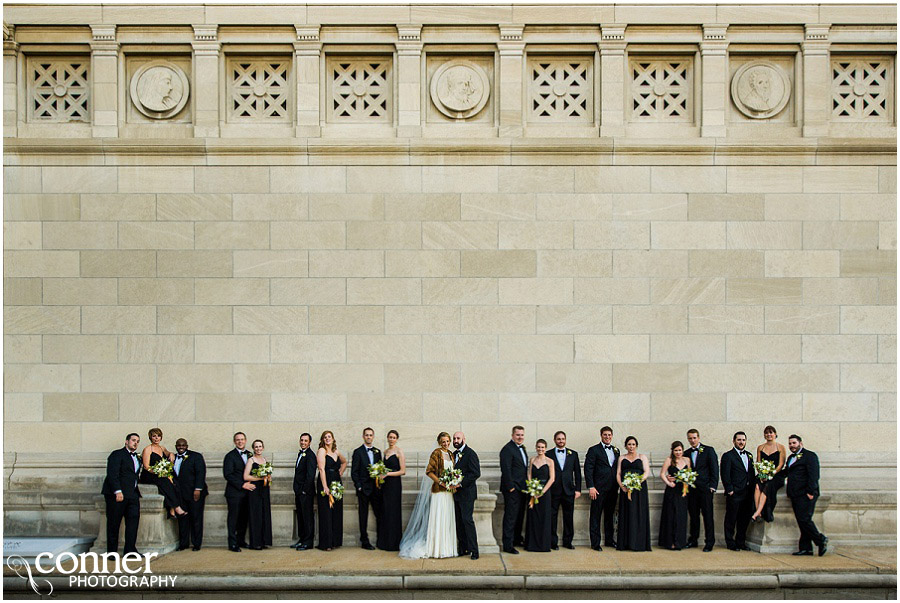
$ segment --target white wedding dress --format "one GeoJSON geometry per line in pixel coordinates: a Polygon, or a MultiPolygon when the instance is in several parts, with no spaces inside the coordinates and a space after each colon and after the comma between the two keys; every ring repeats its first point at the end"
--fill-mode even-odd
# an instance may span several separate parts
{"type": "MultiPolygon", "coordinates": [[[[443,489],[436,493],[431,493],[431,486],[434,482],[427,475],[422,478],[420,490],[412,513],[400,545],[400,557],[409,559],[430,558],[445,558],[457,556],[457,542],[454,499],[451,492],[443,489]]],[[[444,467],[453,467],[452,456],[444,452],[444,467]]]]}

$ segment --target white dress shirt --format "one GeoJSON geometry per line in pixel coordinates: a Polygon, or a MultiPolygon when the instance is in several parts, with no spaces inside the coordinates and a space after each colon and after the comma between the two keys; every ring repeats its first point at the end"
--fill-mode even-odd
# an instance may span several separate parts
{"type": "Polygon", "coordinates": [[[561,469],[564,469],[565,465],[566,455],[566,448],[556,448],[556,456],[559,463],[561,469]]]}

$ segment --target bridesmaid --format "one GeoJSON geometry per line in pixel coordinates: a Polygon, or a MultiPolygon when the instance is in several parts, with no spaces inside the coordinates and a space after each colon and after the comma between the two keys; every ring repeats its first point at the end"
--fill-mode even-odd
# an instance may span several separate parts
{"type": "Polygon", "coordinates": [[[164,458],[168,459],[174,463],[175,455],[164,447],[161,443],[163,433],[161,429],[154,427],[149,430],[148,435],[151,443],[142,450],[142,464],[143,468],[140,483],[155,484],[159,492],[164,498],[165,505],[168,510],[167,518],[186,516],[187,512],[181,507],[181,500],[177,489],[172,481],[168,478],[160,478],[150,471],[151,467],[164,458]]]}
{"type": "Polygon", "coordinates": [[[327,430],[321,434],[317,452],[317,459],[319,470],[319,494],[316,498],[318,507],[319,541],[318,549],[329,551],[342,545],[343,526],[342,499],[330,499],[330,483],[335,482],[341,483],[341,478],[347,466],[347,461],[343,454],[338,451],[336,440],[332,432],[327,430]]]}
{"type": "Polygon", "coordinates": [[[539,479],[543,485],[542,493],[527,510],[526,542],[524,550],[532,552],[551,552],[551,514],[550,495],[544,500],[543,495],[548,493],[555,479],[555,472],[554,463],[545,455],[547,444],[545,440],[539,438],[536,443],[536,455],[530,460],[527,475],[527,479],[539,479]]]}
{"type": "Polygon", "coordinates": [[[763,482],[757,476],[754,492],[754,498],[757,509],[751,517],[751,521],[756,522],[762,516],[766,522],[772,522],[774,518],[774,510],[777,492],[785,483],[784,475],[782,470],[787,458],[785,447],[776,441],[777,433],[774,427],[770,425],[764,428],[765,443],[758,446],[756,458],[757,462],[763,460],[770,460],[776,466],[776,473],[770,480],[763,482]]]}
{"type": "Polygon", "coordinates": [[[661,478],[665,485],[659,532],[659,546],[667,549],[680,550],[685,547],[687,540],[688,498],[684,496],[683,485],[675,480],[675,476],[678,470],[691,467],[690,459],[684,456],[684,448],[682,442],[676,441],[671,444],[671,452],[664,462],[660,474],[661,478]]]}
{"type": "Polygon", "coordinates": [[[256,550],[262,550],[272,545],[272,526],[270,496],[270,478],[258,477],[251,475],[251,471],[260,467],[268,461],[262,455],[265,446],[262,440],[253,440],[252,447],[254,454],[246,462],[243,479],[253,484],[256,488],[248,492],[248,511],[250,542],[250,548],[256,550]]]}
{"type": "Polygon", "coordinates": [[[382,508],[382,518],[378,523],[377,548],[387,551],[399,551],[402,532],[402,495],[401,478],[406,472],[406,466],[404,453],[397,445],[399,438],[399,433],[393,429],[388,432],[387,437],[388,446],[383,455],[384,463],[389,470],[381,487],[383,499],[382,508]]]}
{"type": "Polygon", "coordinates": [[[617,542],[616,546],[617,550],[645,551],[651,551],[650,536],[649,509],[649,501],[646,481],[649,475],[650,465],[646,455],[637,453],[638,441],[634,436],[629,436],[625,441],[626,454],[619,457],[617,469],[617,481],[620,487],[617,542]],[[640,473],[643,485],[641,490],[632,492],[629,500],[623,481],[624,475],[629,472],[640,473]]]}

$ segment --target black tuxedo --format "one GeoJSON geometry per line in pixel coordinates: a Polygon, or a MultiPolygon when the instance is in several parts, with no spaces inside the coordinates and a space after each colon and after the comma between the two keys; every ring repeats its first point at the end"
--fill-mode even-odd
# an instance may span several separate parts
{"type": "Polygon", "coordinates": [[[557,452],[555,447],[545,454],[554,462],[555,478],[550,490],[551,514],[551,547],[558,547],[558,536],[557,525],[560,506],[563,510],[563,546],[571,545],[574,535],[574,509],[575,493],[581,491],[581,470],[578,453],[569,449],[565,449],[565,456],[564,467],[560,465],[557,452]]]}
{"type": "Polygon", "coordinates": [[[312,548],[314,544],[314,513],[313,506],[316,494],[316,482],[317,460],[316,454],[310,447],[304,451],[300,451],[296,461],[293,482],[293,490],[295,497],[296,515],[299,544],[312,548]]]}
{"type": "Polygon", "coordinates": [[[820,493],[818,484],[820,469],[818,456],[813,452],[802,447],[796,454],[791,454],[786,461],[785,466],[787,473],[787,484],[786,491],[791,501],[793,511],[801,533],[798,550],[805,551],[811,551],[813,541],[818,545],[822,544],[824,537],[818,530],[813,520],[816,503],[820,493]],[[811,500],[808,495],[813,495],[811,500]]]}
{"type": "Polygon", "coordinates": [[[240,454],[236,449],[232,449],[223,459],[223,475],[226,481],[225,494],[228,509],[227,518],[228,542],[229,547],[247,546],[246,541],[249,513],[247,490],[243,489],[244,480],[243,475],[249,454],[240,454]]]}
{"type": "Polygon", "coordinates": [[[107,552],[117,552],[119,531],[122,520],[125,519],[125,532],[124,553],[137,552],[136,544],[140,513],[140,492],[138,486],[138,479],[141,463],[139,455],[137,459],[138,470],[135,470],[135,457],[124,447],[110,453],[107,460],[106,477],[103,483],[101,492],[104,496],[106,501],[107,527],[107,552]],[[118,490],[123,494],[123,501],[117,503],[115,494],[118,490]]]}
{"type": "MultiPolygon", "coordinates": [[[[176,487],[181,498],[182,504],[188,515],[178,518],[179,536],[179,547],[183,549],[188,548],[192,543],[195,548],[202,547],[203,525],[205,502],[208,492],[206,481],[206,464],[202,455],[198,451],[186,450],[176,474],[176,487]],[[199,500],[194,500],[195,491],[200,491],[199,500]]],[[[178,462],[177,455],[174,464],[178,462]]]]}
{"type": "Polygon", "coordinates": [[[501,489],[504,499],[503,526],[502,535],[503,547],[506,551],[516,544],[525,544],[522,535],[527,496],[524,492],[527,478],[527,460],[523,460],[524,447],[519,446],[512,439],[500,450],[501,484],[501,489]]]}
{"type": "Polygon", "coordinates": [[[456,450],[453,455],[455,468],[459,469],[463,475],[463,481],[454,494],[458,549],[458,553],[479,553],[474,518],[474,505],[477,498],[477,491],[476,482],[481,474],[479,458],[474,450],[465,445],[462,450],[456,450]]]}
{"type": "MultiPolygon", "coordinates": [[[[696,463],[692,462],[692,468],[698,473],[694,488],[689,489],[688,496],[688,507],[690,519],[689,537],[688,542],[696,545],[699,538],[701,513],[703,518],[705,537],[705,546],[715,546],[715,531],[713,497],[714,491],[718,488],[719,476],[719,466],[717,454],[713,447],[699,443],[697,447],[696,463]]],[[[684,455],[692,459],[692,448],[687,448],[684,455]]]]}
{"type": "Polygon", "coordinates": [[[753,510],[753,489],[755,485],[755,471],[753,465],[754,460],[751,454],[745,450],[740,453],[733,448],[722,455],[720,471],[726,499],[726,508],[724,524],[726,545],[730,548],[744,546],[746,539],[746,532],[753,510]],[[747,468],[745,469],[742,455],[747,461],[747,468]]]}
{"type": "Polygon", "coordinates": [[[588,488],[595,488],[597,492],[597,498],[591,500],[590,515],[590,541],[593,548],[601,546],[601,515],[603,518],[603,537],[607,546],[612,546],[614,541],[614,527],[613,518],[618,497],[618,484],[616,478],[617,465],[620,452],[618,448],[613,447],[613,461],[611,465],[604,444],[601,442],[591,447],[586,454],[584,466],[585,481],[588,488]]]}
{"type": "Polygon", "coordinates": [[[354,450],[352,457],[351,477],[355,487],[358,500],[358,513],[360,532],[360,545],[370,544],[367,530],[369,507],[371,505],[377,523],[381,520],[382,502],[382,495],[373,478],[369,476],[369,465],[382,461],[382,452],[376,447],[372,446],[373,461],[370,463],[365,444],[354,450]]]}

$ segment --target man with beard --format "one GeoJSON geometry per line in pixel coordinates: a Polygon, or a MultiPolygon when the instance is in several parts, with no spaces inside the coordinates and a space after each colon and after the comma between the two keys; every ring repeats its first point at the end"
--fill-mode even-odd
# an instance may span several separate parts
{"type": "Polygon", "coordinates": [[[200,551],[202,544],[204,509],[208,490],[206,482],[206,465],[203,456],[198,452],[189,450],[187,439],[179,438],[175,444],[177,454],[173,466],[176,479],[176,485],[187,514],[178,517],[179,537],[179,545],[177,550],[185,550],[192,544],[192,551],[200,551]]]}
{"type": "Polygon", "coordinates": [[[479,458],[473,449],[467,446],[463,432],[457,432],[453,435],[454,455],[454,466],[462,472],[463,478],[462,482],[454,493],[458,550],[459,556],[470,554],[472,560],[478,560],[479,552],[474,517],[474,505],[477,498],[476,481],[481,475],[479,458]]]}

